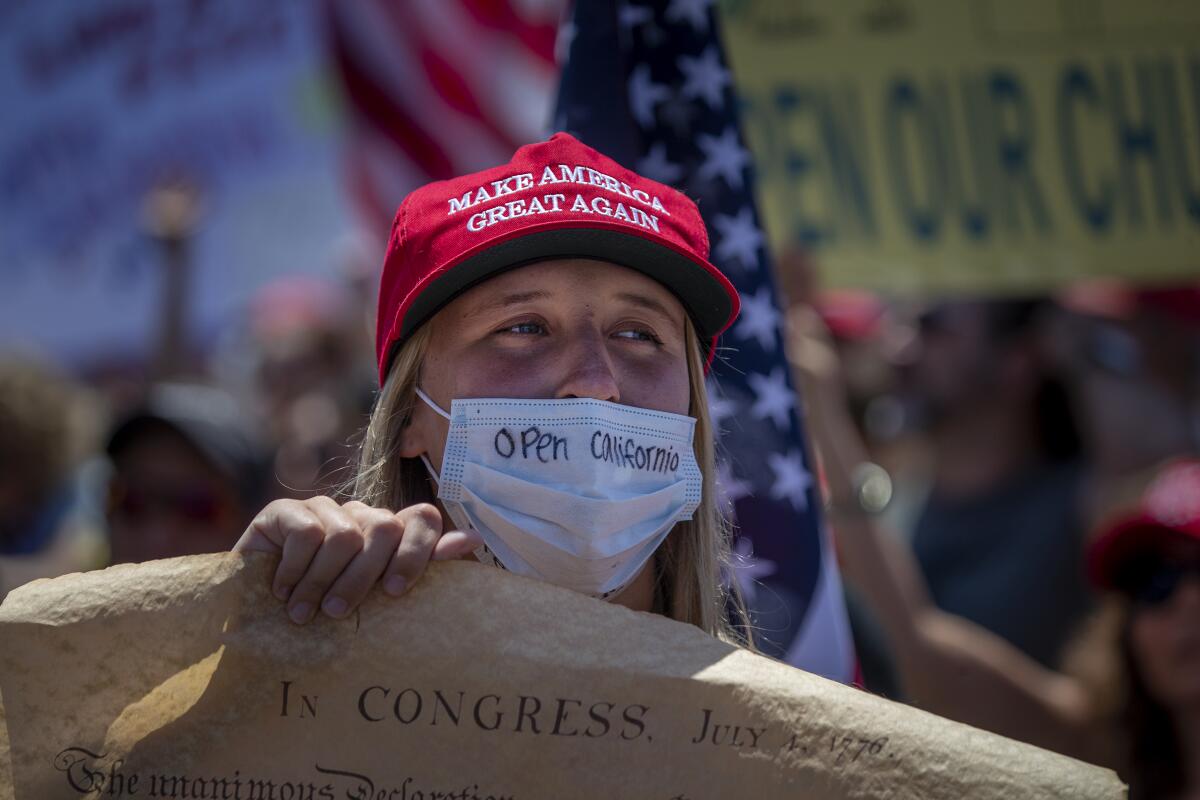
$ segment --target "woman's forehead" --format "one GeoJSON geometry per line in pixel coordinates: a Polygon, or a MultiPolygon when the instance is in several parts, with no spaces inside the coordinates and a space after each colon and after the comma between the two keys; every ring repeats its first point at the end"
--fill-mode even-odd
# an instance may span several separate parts
{"type": "Polygon", "coordinates": [[[684,313],[682,305],[672,292],[655,280],[635,270],[606,261],[576,258],[540,261],[511,269],[496,275],[466,291],[452,302],[451,306],[464,313],[470,313],[504,299],[541,299],[565,302],[585,302],[593,306],[612,300],[659,307],[662,311],[682,324],[684,313]]]}

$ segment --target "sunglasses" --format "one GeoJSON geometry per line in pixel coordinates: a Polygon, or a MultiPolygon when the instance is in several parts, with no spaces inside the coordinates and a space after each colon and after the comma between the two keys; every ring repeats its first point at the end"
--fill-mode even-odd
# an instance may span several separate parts
{"type": "Polygon", "coordinates": [[[194,486],[131,486],[115,480],[110,487],[108,507],[111,513],[133,521],[141,520],[154,510],[170,516],[200,524],[215,524],[223,517],[225,509],[221,498],[216,492],[206,487],[194,486]]]}
{"type": "Polygon", "coordinates": [[[1200,561],[1186,563],[1163,564],[1147,574],[1133,589],[1132,598],[1137,605],[1144,607],[1154,607],[1162,605],[1169,601],[1185,578],[1189,576],[1200,578],[1200,561]]]}

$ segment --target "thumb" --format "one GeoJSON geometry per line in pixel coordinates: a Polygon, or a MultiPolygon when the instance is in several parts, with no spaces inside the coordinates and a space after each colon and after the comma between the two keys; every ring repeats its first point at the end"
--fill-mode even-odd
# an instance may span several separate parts
{"type": "Polygon", "coordinates": [[[478,533],[472,530],[468,531],[452,530],[442,535],[436,543],[431,556],[431,560],[438,561],[462,559],[470,556],[475,550],[484,545],[484,541],[478,533]]]}

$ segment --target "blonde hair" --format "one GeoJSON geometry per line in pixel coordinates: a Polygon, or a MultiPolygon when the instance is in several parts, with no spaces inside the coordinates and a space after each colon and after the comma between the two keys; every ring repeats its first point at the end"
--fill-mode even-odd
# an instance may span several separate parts
{"type": "MultiPolygon", "coordinates": [[[[677,523],[656,554],[656,608],[670,618],[696,626],[713,636],[748,647],[748,637],[735,630],[728,617],[731,609],[744,621],[745,609],[735,583],[726,588],[721,578],[729,568],[729,525],[715,501],[715,443],[704,380],[704,363],[698,337],[689,318],[685,323],[690,413],[696,419],[694,451],[703,476],[702,499],[691,520],[677,523]]],[[[370,419],[362,445],[359,466],[352,492],[354,498],[373,506],[398,509],[420,502],[434,502],[434,494],[425,469],[420,459],[400,457],[397,452],[404,427],[409,423],[417,399],[415,391],[430,339],[430,325],[423,325],[402,345],[393,362],[370,419]]]]}

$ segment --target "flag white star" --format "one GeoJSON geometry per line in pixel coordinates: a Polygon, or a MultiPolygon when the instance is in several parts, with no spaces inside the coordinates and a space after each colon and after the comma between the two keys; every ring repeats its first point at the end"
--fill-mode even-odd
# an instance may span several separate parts
{"type": "Polygon", "coordinates": [[[665,86],[653,83],[650,74],[649,65],[641,64],[632,72],[628,87],[631,111],[638,122],[643,128],[651,128],[654,124],[654,108],[670,96],[670,92],[665,86]]]}
{"type": "Polygon", "coordinates": [[[714,215],[714,225],[717,229],[721,239],[716,248],[717,259],[737,261],[743,269],[752,269],[758,264],[758,251],[764,242],[764,236],[755,223],[751,208],[743,208],[736,217],[719,214],[714,215]]]}
{"type": "Polygon", "coordinates": [[[700,178],[711,180],[719,176],[733,189],[741,189],[744,183],[743,172],[751,161],[751,156],[739,142],[737,129],[731,125],[725,129],[719,137],[701,133],[697,135],[697,144],[706,156],[698,170],[700,178]]]}
{"type": "Polygon", "coordinates": [[[659,140],[650,148],[645,157],[638,162],[637,171],[641,174],[663,183],[672,184],[679,180],[683,175],[683,169],[678,165],[670,161],[667,157],[665,143],[659,140]]]}
{"type": "Polygon", "coordinates": [[[679,56],[678,67],[685,78],[682,90],[683,96],[691,98],[703,98],[710,108],[717,109],[723,102],[725,88],[731,84],[731,76],[728,70],[722,65],[720,55],[715,45],[710,45],[699,57],[679,56]]]}
{"type": "Polygon", "coordinates": [[[560,65],[565,64],[572,44],[578,32],[577,27],[571,19],[567,19],[558,29],[556,37],[554,50],[556,63],[560,65]]]}
{"type": "Polygon", "coordinates": [[[652,20],[653,16],[653,12],[650,8],[633,3],[622,3],[618,13],[619,22],[621,26],[627,29],[632,29],[638,27],[652,20]]]}
{"type": "Polygon", "coordinates": [[[712,382],[707,385],[708,404],[710,416],[714,429],[720,430],[723,420],[734,416],[738,408],[738,403],[724,396],[712,382]]]}
{"type": "Polygon", "coordinates": [[[771,351],[775,349],[777,344],[777,337],[781,316],[775,304],[771,289],[767,286],[763,286],[752,296],[742,295],[741,314],[734,331],[739,338],[744,339],[756,338],[763,350],[771,351]]]}
{"type": "Polygon", "coordinates": [[[707,30],[708,24],[708,11],[710,4],[710,0],[672,0],[666,12],[666,19],[673,22],[687,21],[698,33],[707,30]]]}
{"type": "Polygon", "coordinates": [[[739,565],[746,573],[750,577],[755,579],[769,576],[777,570],[777,566],[774,562],[754,555],[753,543],[748,536],[743,534],[738,536],[731,549],[731,554],[735,563],[739,565]]]}
{"type": "Polygon", "coordinates": [[[723,508],[731,510],[734,503],[743,497],[753,495],[753,486],[748,482],[735,477],[731,466],[726,459],[718,463],[717,474],[715,482],[720,504],[723,508]]]}
{"type": "Polygon", "coordinates": [[[789,424],[789,416],[796,404],[796,394],[787,386],[787,377],[783,367],[776,366],[769,376],[754,373],[748,374],[747,379],[756,396],[750,410],[757,419],[771,418],[779,430],[787,431],[789,424]]]}
{"type": "Polygon", "coordinates": [[[734,580],[736,580],[746,604],[753,607],[757,594],[758,579],[770,576],[777,571],[777,566],[774,562],[754,556],[753,545],[748,536],[740,535],[731,548],[731,560],[734,580]]]}
{"type": "Polygon", "coordinates": [[[808,509],[807,491],[813,484],[812,476],[805,467],[801,451],[793,449],[786,456],[776,453],[769,453],[768,460],[771,468],[775,474],[776,479],[770,490],[771,498],[790,500],[796,511],[802,512],[808,509]]]}

